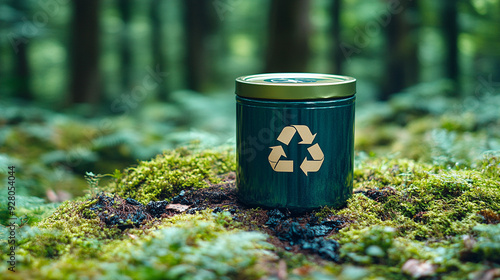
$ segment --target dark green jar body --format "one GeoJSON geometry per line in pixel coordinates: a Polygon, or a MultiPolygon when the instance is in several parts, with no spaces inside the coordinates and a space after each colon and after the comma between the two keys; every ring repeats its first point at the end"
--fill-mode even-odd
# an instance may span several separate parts
{"type": "Polygon", "coordinates": [[[239,200],[249,205],[277,208],[286,208],[299,211],[312,209],[324,206],[340,207],[352,196],[353,182],[354,123],[355,105],[355,95],[346,97],[310,100],[278,100],[250,98],[237,96],[237,183],[239,200]]]}

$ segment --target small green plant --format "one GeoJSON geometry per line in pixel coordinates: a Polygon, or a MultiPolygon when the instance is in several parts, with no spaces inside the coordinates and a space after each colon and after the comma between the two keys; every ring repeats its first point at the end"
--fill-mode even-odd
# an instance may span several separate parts
{"type": "Polygon", "coordinates": [[[99,174],[95,174],[92,172],[86,172],[85,178],[87,183],[89,187],[89,192],[92,197],[93,197],[98,194],[99,182],[102,177],[104,177],[104,175],[99,174]]]}

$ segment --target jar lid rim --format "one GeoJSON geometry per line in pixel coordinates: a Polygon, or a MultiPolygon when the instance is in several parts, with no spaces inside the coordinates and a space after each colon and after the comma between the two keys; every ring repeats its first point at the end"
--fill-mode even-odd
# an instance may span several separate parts
{"type": "Polygon", "coordinates": [[[236,79],[236,95],[249,98],[292,100],[335,98],[353,96],[356,92],[356,79],[352,77],[339,75],[315,73],[266,73],[260,74],[241,76],[236,79]]]}

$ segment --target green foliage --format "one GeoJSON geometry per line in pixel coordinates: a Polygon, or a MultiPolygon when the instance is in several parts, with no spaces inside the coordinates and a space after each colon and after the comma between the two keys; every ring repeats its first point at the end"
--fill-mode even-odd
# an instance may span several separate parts
{"type": "Polygon", "coordinates": [[[408,89],[404,92],[393,96],[389,102],[364,106],[361,113],[357,112],[356,129],[356,149],[372,153],[376,152],[397,154],[398,158],[407,158],[425,162],[430,162],[436,165],[453,168],[476,168],[476,162],[481,159],[483,154],[500,150],[500,126],[498,109],[500,105],[500,97],[490,92],[463,99],[451,98],[447,93],[452,87],[449,81],[442,80],[429,83],[423,83],[408,89]]]}
{"type": "Polygon", "coordinates": [[[22,253],[27,253],[31,256],[36,258],[55,259],[59,258],[62,255],[67,252],[71,245],[69,245],[70,241],[60,233],[56,231],[41,231],[36,228],[30,229],[23,236],[18,243],[18,248],[24,252],[22,253]]]}
{"type": "MultiPolygon", "coordinates": [[[[187,102],[185,92],[179,92],[174,99],[179,105],[151,103],[138,108],[134,115],[124,115],[84,119],[79,115],[62,114],[32,106],[20,105],[13,102],[0,103],[0,171],[6,166],[15,165],[18,172],[17,176],[18,194],[29,196],[47,197],[47,191],[64,191],[75,196],[83,195],[87,187],[84,178],[86,172],[105,174],[124,169],[140,160],[146,160],[159,154],[168,149],[172,149],[180,145],[188,145],[198,140],[198,148],[216,146],[233,143],[227,140],[233,135],[234,125],[231,118],[222,118],[211,111],[223,112],[227,116],[233,116],[233,99],[229,99],[225,96],[209,97],[190,92],[187,102]],[[195,103],[191,97],[199,96],[195,103]],[[214,116],[207,117],[208,113],[214,116]]],[[[0,179],[3,179],[6,173],[0,172],[0,179]]],[[[198,149],[192,145],[189,149],[198,149]]]]}
{"type": "MultiPolygon", "coordinates": [[[[8,200],[6,195],[2,195],[0,198],[0,224],[5,225],[9,224],[9,222],[15,221],[16,224],[25,224],[32,225],[40,221],[50,215],[56,208],[60,204],[56,203],[47,203],[42,199],[38,197],[31,196],[17,195],[15,197],[15,209],[14,216],[17,217],[13,220],[9,220],[11,217],[7,207],[8,200]]],[[[7,188],[3,189],[0,189],[0,192],[7,194],[7,188]]]]}
{"type": "Polygon", "coordinates": [[[388,251],[393,245],[395,234],[395,228],[375,226],[376,227],[369,227],[359,230],[350,232],[351,236],[351,240],[355,240],[355,242],[347,243],[341,247],[341,252],[343,256],[355,263],[362,264],[379,264],[381,263],[390,265],[388,257],[388,251]]]}
{"type": "Polygon", "coordinates": [[[115,183],[110,185],[109,191],[123,197],[130,197],[135,199],[142,203],[147,203],[150,201],[163,200],[168,199],[177,194],[184,189],[199,188],[208,186],[208,182],[215,183],[219,180],[217,175],[229,172],[235,170],[235,162],[234,155],[229,148],[221,151],[209,150],[194,152],[186,148],[180,148],[175,150],[159,155],[153,160],[140,162],[138,166],[130,168],[124,171],[120,179],[115,183]]]}
{"type": "Polygon", "coordinates": [[[469,242],[464,242],[464,247],[461,253],[462,259],[470,261],[479,262],[492,262],[496,263],[500,265],[500,223],[495,225],[479,225],[474,227],[474,232],[478,234],[477,241],[472,238],[463,239],[469,242]]]}

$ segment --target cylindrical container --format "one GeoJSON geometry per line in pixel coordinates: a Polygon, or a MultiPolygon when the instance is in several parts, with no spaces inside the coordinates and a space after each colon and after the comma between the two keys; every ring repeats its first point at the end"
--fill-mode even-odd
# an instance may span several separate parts
{"type": "Polygon", "coordinates": [[[347,199],[352,196],[353,179],[354,119],[356,80],[351,77],[325,74],[303,73],[274,73],[243,76],[236,79],[237,122],[237,186],[239,199],[247,205],[277,208],[287,208],[293,211],[308,210],[324,206],[339,207],[345,204],[347,199]]]}

